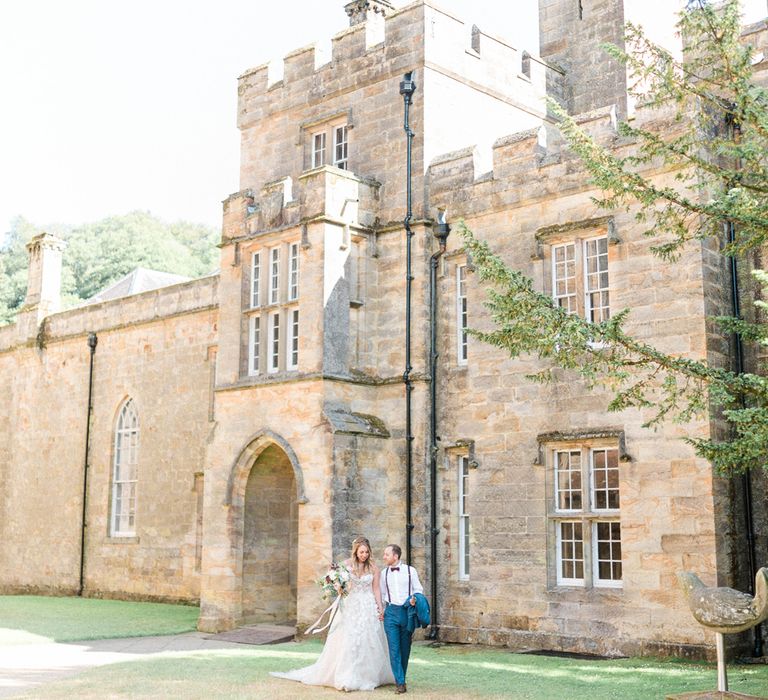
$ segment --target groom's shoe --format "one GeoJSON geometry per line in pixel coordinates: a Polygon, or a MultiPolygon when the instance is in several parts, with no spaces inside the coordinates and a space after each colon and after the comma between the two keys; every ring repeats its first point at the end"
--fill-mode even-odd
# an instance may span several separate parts
{"type": "Polygon", "coordinates": [[[407,692],[406,685],[404,684],[396,684],[395,694],[402,694],[407,692]]]}

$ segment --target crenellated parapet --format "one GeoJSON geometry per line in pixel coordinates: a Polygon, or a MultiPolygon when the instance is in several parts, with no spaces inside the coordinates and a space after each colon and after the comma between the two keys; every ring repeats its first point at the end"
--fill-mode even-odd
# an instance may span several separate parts
{"type": "MultiPolygon", "coordinates": [[[[472,216],[488,210],[517,206],[535,199],[557,199],[590,187],[588,174],[578,156],[571,151],[556,126],[550,122],[544,122],[540,127],[521,131],[496,139],[492,149],[492,170],[487,170],[477,148],[473,146],[451,152],[432,159],[428,168],[426,185],[431,209],[438,207],[449,209],[452,219],[472,216]]],[[[608,106],[577,115],[574,120],[596,143],[622,156],[637,148],[636,141],[620,136],[617,106],[608,106]]],[[[641,109],[634,114],[633,125],[668,135],[684,127],[676,120],[674,106],[658,109],[641,109]]],[[[649,171],[660,174],[659,164],[649,164],[649,171]]]]}
{"type": "Polygon", "coordinates": [[[297,180],[287,177],[266,183],[256,196],[250,191],[233,194],[224,202],[224,243],[301,225],[314,220],[324,219],[331,222],[363,229],[370,229],[376,224],[379,206],[381,184],[369,178],[361,178],[348,171],[329,166],[322,166],[303,173],[297,180]]]}
{"type": "MultiPolygon", "coordinates": [[[[497,139],[493,144],[492,155],[493,170],[489,172],[477,167],[480,160],[476,147],[469,147],[433,159],[429,167],[427,184],[430,202],[450,210],[452,218],[471,216],[484,210],[507,206],[516,206],[535,197],[555,197],[569,190],[584,189],[585,175],[583,168],[575,162],[576,158],[568,149],[556,127],[548,122],[539,127],[526,130],[497,139]]],[[[615,107],[606,107],[581,115],[577,119],[583,129],[599,144],[611,147],[619,142],[615,107]]]]}
{"type": "Polygon", "coordinates": [[[558,72],[538,57],[460,19],[429,0],[419,0],[397,10],[387,1],[356,0],[345,6],[352,25],[332,37],[330,55],[318,44],[303,47],[286,55],[282,60],[262,64],[244,72],[238,79],[238,126],[242,129],[272,113],[304,103],[323,100],[389,74],[395,75],[422,66],[451,78],[457,78],[522,102],[540,111],[548,73],[556,76],[558,72]]]}

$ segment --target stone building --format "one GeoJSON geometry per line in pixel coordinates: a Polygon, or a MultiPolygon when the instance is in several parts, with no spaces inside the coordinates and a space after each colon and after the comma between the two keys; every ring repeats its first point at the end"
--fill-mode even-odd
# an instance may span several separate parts
{"type": "MultiPolygon", "coordinates": [[[[406,433],[404,399],[406,137],[400,83],[409,72],[416,83],[409,119],[415,135],[412,157],[412,557],[428,582],[435,570],[439,635],[442,640],[601,653],[708,654],[713,642],[691,618],[673,579],[677,569],[697,570],[711,583],[747,587],[740,484],[720,479],[679,437],[715,430],[709,420],[645,430],[643,412],[606,413],[606,398],[564,375],[545,388],[524,378],[538,366],[530,359],[513,360],[467,336],[465,328],[487,326],[483,292],[455,235],[438,264],[437,557],[430,548],[429,271],[438,217],[461,219],[559,303],[596,319],[631,307],[629,329],[667,351],[716,359],[728,353],[705,319],[726,305],[723,262],[715,244],[692,246],[673,269],[653,256],[631,213],[596,211],[586,175],[546,121],[545,94],[555,94],[603,142],[626,148],[616,137],[616,115],[627,115],[626,76],[599,48],[601,41],[618,41],[631,4],[615,0],[540,0],[541,58],[473,27],[427,0],[396,8],[383,0],[348,2],[349,27],[333,37],[330,56],[308,46],[286,56],[281,66],[260,65],[239,77],[237,118],[242,137],[240,191],[224,200],[220,271],[215,275],[144,290],[124,284],[126,295],[103,294],[80,308],[58,311],[62,242],[44,233],[30,243],[29,294],[15,324],[0,329],[0,590],[200,602],[200,629],[215,631],[254,621],[295,621],[305,627],[322,608],[314,581],[331,559],[344,556],[354,535],[367,534],[377,551],[389,542],[406,542],[406,433]]],[[[754,475],[755,513],[766,513],[765,484],[754,475]]],[[[766,561],[766,524],[757,517],[757,552],[766,561]]],[[[748,40],[765,45],[764,26],[749,28],[748,40]]]]}

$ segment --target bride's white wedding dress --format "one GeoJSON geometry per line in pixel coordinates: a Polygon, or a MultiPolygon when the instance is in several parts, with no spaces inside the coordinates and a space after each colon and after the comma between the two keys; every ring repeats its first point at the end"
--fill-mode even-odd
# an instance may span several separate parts
{"type": "Polygon", "coordinates": [[[372,588],[373,574],[368,574],[358,577],[353,574],[350,581],[349,592],[343,599],[329,630],[325,645],[319,658],[313,665],[285,673],[273,672],[269,675],[299,681],[305,684],[327,686],[346,691],[371,690],[381,685],[395,683],[389,661],[388,646],[382,624],[379,620],[372,588]]]}

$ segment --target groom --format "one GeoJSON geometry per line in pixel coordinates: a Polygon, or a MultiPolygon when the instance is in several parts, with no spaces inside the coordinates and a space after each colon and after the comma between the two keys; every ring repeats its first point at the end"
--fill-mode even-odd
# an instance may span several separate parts
{"type": "Polygon", "coordinates": [[[396,693],[401,694],[407,691],[405,680],[411,646],[412,631],[408,631],[408,607],[417,604],[413,594],[424,592],[416,571],[412,566],[400,563],[401,547],[395,544],[390,544],[385,548],[383,556],[385,567],[380,574],[380,582],[381,598],[385,605],[383,616],[384,628],[388,643],[390,662],[396,684],[396,693]]]}

